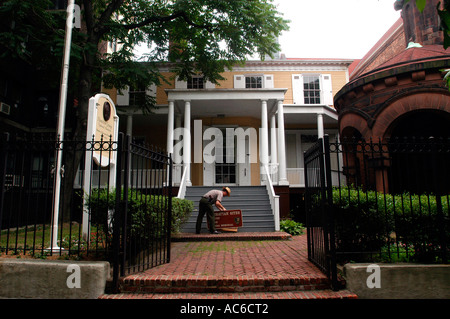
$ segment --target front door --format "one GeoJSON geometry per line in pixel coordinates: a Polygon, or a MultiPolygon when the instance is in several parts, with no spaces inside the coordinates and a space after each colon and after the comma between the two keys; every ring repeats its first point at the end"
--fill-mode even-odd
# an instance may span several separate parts
{"type": "MultiPolygon", "coordinates": [[[[204,144],[205,146],[209,145],[208,151],[214,149],[215,162],[203,160],[203,184],[206,186],[223,186],[234,185],[247,186],[251,185],[250,154],[249,155],[250,145],[245,136],[226,135],[226,128],[218,127],[214,133],[219,134],[220,129],[222,139],[215,139],[218,136],[213,136],[216,142],[215,147],[211,147],[212,139],[204,140],[204,144]],[[240,148],[237,147],[238,143],[245,143],[245,153],[243,157],[240,153],[240,148]],[[244,158],[244,161],[237,160],[244,158]],[[242,141],[237,139],[239,138],[243,139],[242,141]]],[[[207,135],[208,139],[211,136],[207,135]]],[[[209,127],[203,128],[205,130],[209,127]]]]}
{"type": "Polygon", "coordinates": [[[238,160],[238,177],[240,186],[251,186],[251,175],[250,152],[250,139],[248,135],[239,135],[238,138],[239,138],[238,143],[244,143],[241,145],[245,145],[243,149],[244,151],[243,156],[239,156],[239,147],[236,153],[236,156],[238,160]],[[243,162],[239,162],[242,157],[244,160],[243,162]]]}

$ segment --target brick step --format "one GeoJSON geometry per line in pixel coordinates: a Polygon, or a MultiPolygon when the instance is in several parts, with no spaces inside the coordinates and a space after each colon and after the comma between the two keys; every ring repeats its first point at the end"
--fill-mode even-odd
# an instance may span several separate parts
{"type": "Polygon", "coordinates": [[[190,233],[178,233],[172,235],[172,242],[191,242],[202,241],[206,242],[215,241],[248,241],[281,240],[292,240],[292,236],[285,232],[243,232],[240,230],[237,232],[223,232],[219,234],[214,234],[204,233],[200,234],[190,233]]]}
{"type": "Polygon", "coordinates": [[[252,275],[236,276],[214,276],[192,275],[175,275],[171,276],[165,275],[132,275],[122,279],[120,293],[223,293],[263,292],[298,291],[325,290],[330,289],[330,281],[324,276],[256,276],[252,275]]]}
{"type": "Polygon", "coordinates": [[[160,293],[123,293],[111,295],[103,295],[98,298],[100,299],[193,299],[224,299],[228,300],[235,299],[251,299],[255,300],[260,299],[262,300],[267,299],[273,300],[274,299],[309,299],[357,299],[356,295],[347,290],[334,291],[327,289],[327,290],[293,291],[269,292],[251,292],[229,293],[216,293],[212,294],[208,293],[172,293],[168,294],[160,293]]]}

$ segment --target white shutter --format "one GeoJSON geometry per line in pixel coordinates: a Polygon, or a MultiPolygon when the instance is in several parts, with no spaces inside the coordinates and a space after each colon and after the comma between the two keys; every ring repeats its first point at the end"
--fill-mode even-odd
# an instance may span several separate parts
{"type": "Polygon", "coordinates": [[[205,89],[215,89],[215,84],[209,81],[205,81],[205,89]]]}
{"type": "Polygon", "coordinates": [[[304,104],[304,98],[303,89],[304,91],[303,84],[303,78],[301,74],[293,74],[292,77],[292,83],[293,99],[293,103],[296,104],[304,104]]]}
{"type": "Polygon", "coordinates": [[[321,82],[322,100],[322,104],[328,105],[331,106],[334,104],[333,101],[332,82],[330,74],[322,74],[321,77],[321,82]]]}
{"type": "Polygon", "coordinates": [[[148,96],[152,96],[152,97],[156,98],[157,92],[157,86],[154,84],[152,84],[148,89],[147,87],[146,93],[148,96]]]}
{"type": "Polygon", "coordinates": [[[117,91],[117,95],[116,104],[119,105],[124,106],[128,106],[129,104],[129,88],[128,86],[124,89],[120,91],[122,92],[117,91]]]}
{"type": "Polygon", "coordinates": [[[243,75],[234,75],[234,88],[245,88],[245,76],[243,75]]]}
{"type": "Polygon", "coordinates": [[[274,88],[274,79],[273,75],[264,75],[264,88],[268,88],[269,89],[274,88]]]}
{"type": "Polygon", "coordinates": [[[177,76],[175,84],[175,89],[187,89],[187,82],[185,81],[181,81],[177,76]]]}

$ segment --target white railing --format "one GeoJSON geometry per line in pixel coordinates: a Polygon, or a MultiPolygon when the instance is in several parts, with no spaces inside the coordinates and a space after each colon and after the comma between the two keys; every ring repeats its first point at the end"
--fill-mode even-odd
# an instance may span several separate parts
{"type": "MultiPolygon", "coordinates": [[[[157,188],[162,186],[166,176],[166,171],[163,169],[132,169],[129,173],[128,180],[129,178],[129,186],[133,188],[157,188]]],[[[110,183],[108,171],[104,170],[101,171],[97,170],[93,170],[91,173],[91,183],[92,188],[99,188],[116,187],[116,185],[110,185],[110,183]]],[[[75,178],[74,185],[74,189],[78,189],[82,188],[83,177],[84,175],[84,170],[78,170],[75,178]]],[[[125,171],[122,171],[123,176],[125,171]]]]}
{"type": "Polygon", "coordinates": [[[187,175],[188,167],[186,166],[183,171],[182,179],[181,180],[179,190],[177,197],[177,198],[184,199],[185,197],[186,189],[187,179],[187,175]]]}
{"type": "MultiPolygon", "coordinates": [[[[288,168],[286,169],[287,173],[287,180],[289,181],[289,185],[292,187],[305,187],[304,170],[304,168],[288,168]]],[[[332,184],[332,186],[346,185],[346,179],[344,174],[340,171],[335,170],[331,170],[332,184]]],[[[309,174],[315,174],[315,170],[314,169],[310,169],[309,174]]]]}
{"type": "Polygon", "coordinates": [[[286,170],[287,180],[289,181],[289,185],[291,186],[298,187],[304,187],[305,185],[304,172],[304,168],[287,168],[286,170]]]}
{"type": "Polygon", "coordinates": [[[272,181],[269,173],[269,169],[267,165],[263,165],[265,173],[266,178],[266,187],[268,191],[271,206],[274,217],[275,228],[275,232],[280,230],[280,221],[279,200],[279,196],[275,194],[275,193],[272,181]]]}
{"type": "Polygon", "coordinates": [[[183,164],[173,164],[173,172],[172,181],[174,186],[179,186],[181,182],[182,178],[183,166],[183,164]]]}

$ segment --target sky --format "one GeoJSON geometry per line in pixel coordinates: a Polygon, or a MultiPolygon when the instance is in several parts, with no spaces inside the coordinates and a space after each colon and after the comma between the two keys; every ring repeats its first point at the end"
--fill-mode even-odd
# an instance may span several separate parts
{"type": "MultiPolygon", "coordinates": [[[[394,9],[394,0],[274,0],[273,2],[284,18],[291,21],[289,31],[284,31],[279,39],[281,47],[281,53],[285,54],[287,58],[327,58],[360,59],[368,52],[385,33],[400,17],[400,12],[394,9]]],[[[137,48],[135,52],[138,56],[147,50],[145,45],[137,48]]]]}
{"type": "Polygon", "coordinates": [[[361,59],[384,34],[400,17],[400,12],[394,9],[394,0],[273,0],[278,7],[278,11],[282,13],[285,19],[290,20],[290,30],[283,33],[279,40],[281,47],[281,52],[285,54],[287,58],[328,58],[361,59]]]}

